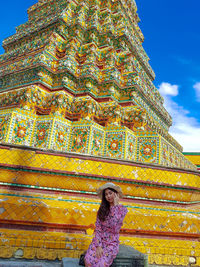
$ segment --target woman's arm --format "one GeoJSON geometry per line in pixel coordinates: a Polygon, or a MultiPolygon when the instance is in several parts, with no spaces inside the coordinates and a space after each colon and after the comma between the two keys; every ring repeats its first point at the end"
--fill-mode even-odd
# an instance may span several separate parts
{"type": "Polygon", "coordinates": [[[101,238],[102,232],[101,223],[97,215],[96,226],[95,231],[95,235],[94,240],[93,240],[96,247],[96,254],[97,258],[98,258],[102,257],[103,253],[101,238]]]}
{"type": "Polygon", "coordinates": [[[95,233],[94,242],[96,247],[99,247],[97,246],[101,247],[102,245],[101,238],[102,234],[101,223],[99,217],[98,219],[98,215],[97,218],[96,222],[95,226],[96,224],[95,233]]]}
{"type": "Polygon", "coordinates": [[[115,232],[119,232],[122,226],[123,222],[124,219],[128,211],[126,207],[120,204],[119,204],[114,207],[113,221],[114,225],[113,227],[115,232]]]}

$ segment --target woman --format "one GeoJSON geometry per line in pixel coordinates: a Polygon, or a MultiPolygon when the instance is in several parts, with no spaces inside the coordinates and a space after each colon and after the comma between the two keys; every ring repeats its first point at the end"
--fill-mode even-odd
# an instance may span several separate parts
{"type": "Polygon", "coordinates": [[[85,266],[90,267],[108,267],[111,265],[119,250],[119,232],[121,228],[124,218],[127,212],[127,208],[122,205],[119,205],[119,197],[123,197],[122,192],[120,187],[112,183],[106,183],[97,190],[97,194],[102,200],[99,210],[98,210],[96,223],[95,236],[92,241],[89,247],[85,256],[85,266]]]}

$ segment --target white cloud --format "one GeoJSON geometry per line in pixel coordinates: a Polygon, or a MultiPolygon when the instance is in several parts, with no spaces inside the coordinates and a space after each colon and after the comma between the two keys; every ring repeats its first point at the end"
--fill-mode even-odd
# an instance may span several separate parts
{"type": "Polygon", "coordinates": [[[193,87],[194,88],[196,93],[197,101],[200,102],[200,82],[196,82],[193,87]]]}
{"type": "Polygon", "coordinates": [[[170,95],[171,96],[177,96],[178,94],[178,85],[172,85],[169,83],[164,82],[160,85],[159,89],[160,93],[164,96],[170,95]]]}
{"type": "MultiPolygon", "coordinates": [[[[163,96],[165,101],[164,104],[165,107],[172,117],[173,123],[172,127],[170,129],[170,133],[183,147],[183,151],[187,152],[200,152],[200,125],[197,120],[193,117],[190,116],[190,112],[183,107],[176,103],[172,98],[173,96],[177,96],[179,87],[178,85],[171,85],[173,84],[162,82],[159,87],[159,91],[163,96]]],[[[199,87],[200,89],[200,84],[199,87]]]]}

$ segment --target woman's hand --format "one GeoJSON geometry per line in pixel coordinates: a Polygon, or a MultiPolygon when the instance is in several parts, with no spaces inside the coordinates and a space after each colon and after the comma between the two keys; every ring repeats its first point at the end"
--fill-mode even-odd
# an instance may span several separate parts
{"type": "Polygon", "coordinates": [[[102,248],[98,246],[96,249],[96,254],[97,258],[101,258],[103,254],[103,249],[102,248]]]}
{"type": "Polygon", "coordinates": [[[115,207],[117,205],[119,205],[119,194],[117,193],[115,193],[114,199],[114,203],[115,207]]]}

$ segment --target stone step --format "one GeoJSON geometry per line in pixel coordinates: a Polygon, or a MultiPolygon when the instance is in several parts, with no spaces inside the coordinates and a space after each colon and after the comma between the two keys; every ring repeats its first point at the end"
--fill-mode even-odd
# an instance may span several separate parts
{"type": "Polygon", "coordinates": [[[79,259],[71,258],[63,258],[62,261],[62,267],[79,267],[80,266],[79,263],[79,259]]]}
{"type": "MultiPolygon", "coordinates": [[[[73,258],[64,258],[63,257],[62,262],[56,261],[47,261],[31,260],[9,259],[11,260],[5,259],[0,259],[0,267],[79,267],[79,259],[73,258]]],[[[142,267],[148,267],[148,261],[147,256],[143,254],[129,246],[120,245],[119,253],[118,254],[111,267],[135,267],[133,266],[142,267]]]]}
{"type": "Polygon", "coordinates": [[[24,260],[14,259],[10,260],[4,259],[0,259],[0,267],[61,267],[61,262],[55,261],[47,261],[29,260],[24,260]]]}
{"type": "MultiPolygon", "coordinates": [[[[117,256],[114,260],[111,266],[112,267],[148,267],[148,259],[146,255],[134,249],[133,247],[124,245],[120,245],[119,250],[119,252],[117,256]]],[[[67,258],[63,258],[62,261],[62,267],[79,267],[79,259],[67,258]]]]}

